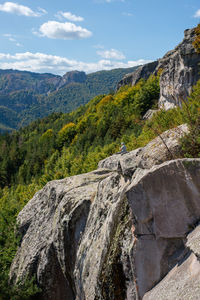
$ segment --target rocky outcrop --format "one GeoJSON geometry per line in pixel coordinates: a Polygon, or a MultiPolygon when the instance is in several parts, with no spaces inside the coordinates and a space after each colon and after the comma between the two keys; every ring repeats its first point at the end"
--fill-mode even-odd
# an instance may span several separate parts
{"type": "MultiPolygon", "coordinates": [[[[200,168],[200,159],[176,159],[179,150],[178,139],[188,128],[184,125],[176,129],[166,132],[144,147],[123,155],[114,155],[100,162],[97,170],[89,173],[50,182],[30,200],[18,216],[19,231],[22,237],[18,250],[10,271],[10,277],[16,282],[28,275],[30,277],[34,274],[43,291],[38,299],[45,300],[127,300],[150,299],[159,300],[159,291],[153,292],[170,274],[172,281],[176,273],[171,274],[176,263],[187,262],[183,269],[195,267],[192,274],[198,274],[198,263],[197,259],[199,251],[198,241],[199,235],[198,231],[188,234],[200,219],[200,186],[199,182],[200,168]]],[[[198,284],[198,280],[189,282],[189,270],[184,280],[192,288],[192,284],[198,284]]],[[[180,285],[179,292],[184,289],[180,285]]]]}
{"type": "Polygon", "coordinates": [[[185,30],[184,34],[184,38],[182,42],[173,50],[168,52],[165,56],[157,61],[140,67],[134,72],[125,76],[118,84],[118,88],[124,85],[129,84],[133,85],[137,83],[141,78],[147,79],[151,74],[156,74],[161,71],[160,82],[160,89],[159,108],[163,108],[168,109],[181,104],[182,100],[186,99],[192,88],[200,78],[200,54],[196,53],[196,52],[192,44],[194,40],[195,36],[195,28],[185,30]]]}
{"type": "Polygon", "coordinates": [[[154,62],[149,63],[141,66],[135,71],[124,76],[124,78],[120,81],[119,82],[117,86],[117,91],[121,87],[125,85],[132,85],[132,86],[136,84],[139,80],[143,78],[144,79],[148,79],[151,74],[154,73],[158,65],[158,61],[154,61],[154,62]]]}
{"type": "Polygon", "coordinates": [[[173,50],[168,52],[159,62],[157,69],[163,70],[160,79],[160,92],[159,107],[163,107],[166,109],[173,107],[180,104],[182,100],[186,98],[191,91],[193,85],[196,84],[197,80],[200,79],[200,70],[199,66],[200,60],[200,54],[196,53],[192,43],[195,37],[195,32],[194,28],[189,30],[185,30],[184,34],[184,38],[182,42],[173,50]]]}
{"type": "Polygon", "coordinates": [[[87,77],[87,76],[85,72],[77,71],[73,71],[69,72],[66,72],[68,73],[64,74],[59,83],[57,87],[57,89],[61,88],[66,85],[74,83],[84,83],[86,81],[87,77]]]}
{"type": "MultiPolygon", "coordinates": [[[[144,294],[157,284],[170,270],[175,264],[183,259],[186,254],[185,243],[186,236],[191,230],[192,226],[200,220],[200,202],[199,198],[200,192],[200,184],[199,180],[200,172],[200,159],[185,159],[166,162],[159,166],[154,167],[145,173],[141,179],[137,180],[130,185],[127,192],[127,196],[134,218],[134,234],[136,239],[133,251],[133,256],[135,264],[135,276],[137,279],[138,291],[140,300],[144,294]]],[[[151,298],[155,300],[161,298],[151,298]]],[[[167,298],[171,300],[177,298],[167,298]]]]}
{"type": "Polygon", "coordinates": [[[200,251],[199,253],[200,238],[199,240],[200,232],[200,225],[193,231],[188,235],[187,240],[186,246],[188,247],[188,252],[183,259],[178,262],[175,266],[164,278],[164,279],[143,297],[144,300],[153,300],[157,299],[162,300],[189,300],[187,299],[197,300],[199,299],[200,289],[200,264],[199,259],[200,251]]]}
{"type": "Polygon", "coordinates": [[[170,159],[177,158],[180,154],[179,138],[183,136],[183,135],[189,131],[187,125],[182,125],[178,127],[164,132],[161,136],[156,138],[147,144],[145,147],[134,150],[124,155],[119,155],[117,154],[107,158],[99,162],[99,168],[103,168],[111,170],[120,172],[126,177],[131,178],[133,174],[136,176],[136,174],[142,173],[142,170],[149,169],[155,165],[158,165],[170,159]]]}

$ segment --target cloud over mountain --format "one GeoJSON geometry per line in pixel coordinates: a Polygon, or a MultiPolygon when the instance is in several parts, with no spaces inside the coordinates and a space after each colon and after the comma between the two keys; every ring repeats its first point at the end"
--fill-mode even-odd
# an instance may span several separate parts
{"type": "Polygon", "coordinates": [[[96,62],[85,62],[76,60],[72,60],[65,57],[58,56],[41,53],[36,53],[27,52],[23,53],[17,53],[13,55],[6,53],[0,53],[0,69],[14,69],[30,71],[37,72],[48,72],[63,75],[65,72],[75,70],[84,71],[87,73],[89,73],[101,70],[108,70],[116,68],[126,68],[144,64],[150,62],[149,60],[145,60],[141,59],[136,61],[131,61],[125,62],[106,60],[100,60],[96,62]]]}

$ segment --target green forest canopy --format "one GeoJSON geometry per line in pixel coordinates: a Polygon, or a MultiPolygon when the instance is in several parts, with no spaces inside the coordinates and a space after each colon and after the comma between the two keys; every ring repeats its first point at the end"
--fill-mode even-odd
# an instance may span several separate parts
{"type": "Polygon", "coordinates": [[[0,136],[0,197],[0,287],[3,299],[28,299],[30,295],[36,293],[37,289],[32,281],[17,289],[8,285],[8,277],[9,267],[16,251],[18,240],[13,233],[17,214],[35,193],[46,184],[49,180],[58,179],[77,174],[90,171],[96,168],[100,160],[118,151],[121,140],[126,143],[128,151],[143,146],[156,136],[166,130],[186,122],[190,125],[191,134],[182,140],[182,151],[179,156],[195,156],[200,157],[200,135],[199,131],[200,113],[200,80],[197,84],[188,102],[181,108],[175,108],[168,111],[161,110],[156,113],[151,120],[144,121],[142,117],[149,108],[156,108],[159,96],[159,76],[150,76],[148,80],[140,80],[134,87],[126,86],[114,94],[100,95],[94,98],[87,104],[68,114],[55,113],[43,119],[33,122],[28,126],[12,133],[0,136]],[[187,147],[192,143],[193,147],[187,147]]]}

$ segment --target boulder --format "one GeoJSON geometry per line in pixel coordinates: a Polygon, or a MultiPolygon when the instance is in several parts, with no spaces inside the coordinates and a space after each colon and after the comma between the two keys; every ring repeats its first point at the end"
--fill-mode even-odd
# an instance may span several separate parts
{"type": "MultiPolygon", "coordinates": [[[[200,184],[199,180],[200,172],[200,159],[179,159],[166,162],[158,166],[154,166],[150,170],[146,170],[142,177],[132,182],[126,193],[133,216],[134,233],[135,239],[133,259],[135,263],[135,275],[137,282],[139,298],[142,299],[145,293],[155,286],[170,270],[174,264],[181,260],[185,253],[185,240],[188,233],[196,222],[200,220],[200,184]]],[[[160,299],[159,297],[153,299],[160,299]]]]}
{"type": "MultiPolygon", "coordinates": [[[[197,259],[199,252],[199,230],[192,231],[200,219],[200,185],[199,181],[200,169],[200,159],[182,159],[170,160],[169,150],[174,155],[178,153],[178,138],[187,131],[187,126],[183,125],[179,128],[163,133],[162,138],[165,142],[158,137],[146,146],[123,155],[116,155],[100,162],[98,170],[88,173],[50,182],[30,200],[18,216],[18,229],[21,236],[20,244],[10,270],[10,277],[15,283],[27,277],[36,276],[37,283],[42,287],[42,294],[36,299],[45,300],[136,300],[149,296],[170,273],[178,262],[181,268],[182,260],[185,264],[183,270],[194,265],[198,275],[198,263],[197,259]]],[[[187,285],[189,281],[189,270],[183,280],[187,285]]],[[[191,285],[199,282],[192,279],[191,285]]],[[[152,296],[154,300],[163,299],[152,296]]],[[[180,285],[179,292],[184,292],[180,285]]]]}
{"type": "Polygon", "coordinates": [[[129,152],[125,154],[116,154],[103,160],[99,162],[98,167],[116,171],[122,172],[123,175],[128,175],[130,178],[136,170],[141,169],[150,169],[152,166],[160,164],[167,160],[178,157],[180,155],[180,151],[179,140],[184,134],[188,133],[188,128],[186,124],[178,126],[177,128],[169,130],[165,132],[148,143],[145,147],[134,150],[129,152]]]}
{"type": "Polygon", "coordinates": [[[190,250],[184,258],[178,262],[168,274],[151,290],[144,295],[143,300],[189,300],[187,299],[197,300],[199,299],[200,291],[200,264],[199,260],[200,250],[200,226],[197,226],[187,237],[186,245],[190,250]]]}
{"type": "Polygon", "coordinates": [[[16,282],[25,277],[36,275],[37,281],[43,288],[43,299],[63,300],[66,299],[75,299],[75,285],[73,277],[77,250],[83,233],[85,228],[91,205],[94,200],[97,191],[98,183],[109,175],[108,171],[97,170],[88,174],[84,174],[50,182],[29,201],[18,216],[19,231],[21,235],[21,243],[11,267],[10,276],[16,282]]]}

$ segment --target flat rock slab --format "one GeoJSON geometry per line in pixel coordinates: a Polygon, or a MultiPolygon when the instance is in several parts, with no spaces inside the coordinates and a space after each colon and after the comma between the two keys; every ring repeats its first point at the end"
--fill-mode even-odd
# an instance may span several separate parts
{"type": "MultiPolygon", "coordinates": [[[[192,227],[200,218],[200,159],[179,159],[166,162],[158,166],[154,166],[149,170],[145,170],[142,175],[138,179],[136,178],[128,188],[126,194],[133,214],[134,226],[134,234],[136,238],[134,248],[135,276],[138,286],[139,298],[141,299],[145,293],[155,286],[167,273],[175,262],[174,257],[178,260],[184,248],[184,242],[188,233],[192,227]]],[[[195,242],[191,243],[192,237],[189,239],[191,247],[196,247],[196,251],[199,251],[195,242]]]]}
{"type": "Polygon", "coordinates": [[[181,263],[176,265],[158,285],[150,291],[144,295],[143,300],[200,300],[200,264],[196,256],[192,252],[189,257],[185,261],[181,263]]]}

